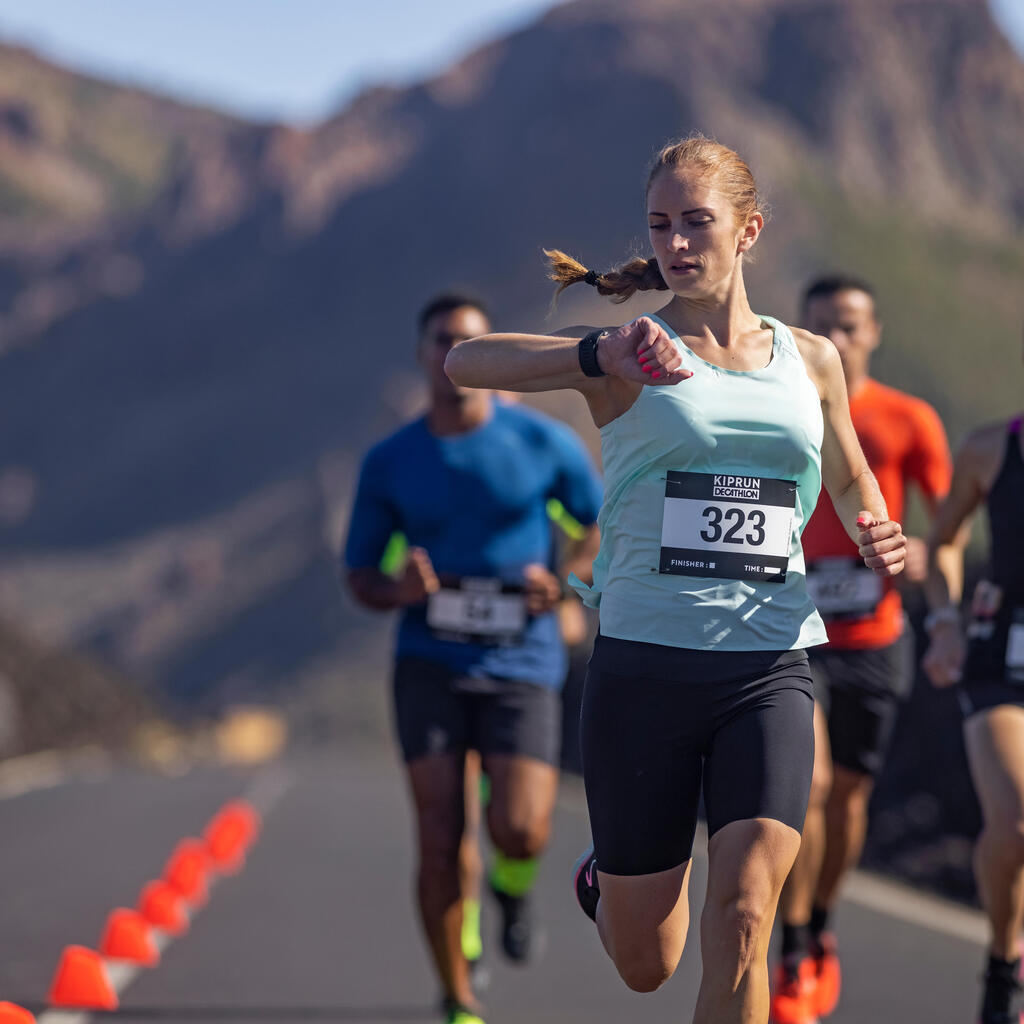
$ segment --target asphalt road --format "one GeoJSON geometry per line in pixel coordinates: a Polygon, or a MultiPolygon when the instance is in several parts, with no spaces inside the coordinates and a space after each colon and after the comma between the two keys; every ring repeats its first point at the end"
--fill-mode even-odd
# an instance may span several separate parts
{"type": "MultiPolygon", "coordinates": [[[[44,779],[44,787],[0,798],[0,996],[39,1013],[41,1024],[102,1019],[104,1014],[61,1016],[45,1011],[45,998],[61,949],[69,943],[97,947],[107,913],[116,906],[132,906],[144,882],[157,877],[177,840],[197,834],[224,801],[246,794],[267,805],[264,829],[242,873],[219,881],[185,935],[169,943],[157,968],[141,971],[124,990],[116,1020],[214,1024],[225,1021],[302,1021],[393,1022],[437,1020],[437,993],[414,916],[411,893],[411,829],[402,775],[389,751],[354,748],[243,771],[206,765],[173,779],[125,768],[94,771],[91,778],[44,779]]],[[[568,880],[571,864],[589,839],[581,788],[572,778],[563,786],[552,844],[537,886],[538,913],[544,932],[543,952],[525,969],[502,962],[495,938],[496,912],[486,903],[484,925],[492,978],[486,994],[488,1024],[598,1024],[630,1020],[686,1022],[691,1017],[699,975],[699,948],[695,929],[675,977],[659,992],[642,997],[625,989],[600,947],[595,930],[575,906],[568,880]]],[[[978,915],[860,875],[852,880],[837,920],[846,980],[842,1004],[830,1020],[837,1024],[972,1024],[974,1017],[984,929],[978,915]]],[[[697,918],[706,880],[703,851],[696,857],[690,894],[697,918]]]]}

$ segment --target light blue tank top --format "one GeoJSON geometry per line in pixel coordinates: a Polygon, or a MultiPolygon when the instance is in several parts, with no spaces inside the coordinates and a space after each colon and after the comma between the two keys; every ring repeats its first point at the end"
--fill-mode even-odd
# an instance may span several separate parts
{"type": "Polygon", "coordinates": [[[766,368],[734,372],[701,360],[658,316],[651,316],[673,338],[692,377],[675,386],[643,388],[633,407],[601,429],[606,496],[599,520],[602,539],[591,588],[573,581],[587,605],[600,608],[600,630],[605,636],[691,649],[732,651],[797,649],[827,642],[825,627],[806,591],[800,533],[814,509],[820,489],[823,424],[820,401],[789,328],[769,316],[760,320],[773,330],[772,356],[766,368]]]}

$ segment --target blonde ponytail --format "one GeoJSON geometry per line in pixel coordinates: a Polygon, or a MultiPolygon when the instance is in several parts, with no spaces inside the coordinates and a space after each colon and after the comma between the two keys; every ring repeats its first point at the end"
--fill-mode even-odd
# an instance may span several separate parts
{"type": "Polygon", "coordinates": [[[615,269],[602,273],[587,269],[582,263],[558,249],[542,250],[549,261],[549,278],[558,284],[555,298],[570,285],[581,282],[589,284],[596,288],[599,294],[610,297],[613,302],[620,303],[625,301],[638,291],[657,290],[666,290],[667,286],[662,276],[656,260],[636,257],[615,269]]]}

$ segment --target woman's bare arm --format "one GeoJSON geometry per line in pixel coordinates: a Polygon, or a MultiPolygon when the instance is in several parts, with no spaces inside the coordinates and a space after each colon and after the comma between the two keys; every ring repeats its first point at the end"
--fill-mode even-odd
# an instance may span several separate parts
{"type": "Polygon", "coordinates": [[[590,331],[586,328],[572,328],[572,336],[549,335],[494,334],[468,340],[453,347],[446,360],[445,371],[453,382],[461,386],[516,391],[578,390],[585,396],[596,425],[603,426],[627,410],[637,398],[643,385],[661,386],[678,384],[693,374],[680,368],[682,360],[678,348],[663,328],[648,317],[641,318],[603,333],[597,344],[596,357],[603,376],[589,377],[581,370],[578,348],[580,340],[590,331]]]}
{"type": "Polygon", "coordinates": [[[865,564],[880,576],[896,576],[903,568],[906,544],[901,525],[890,520],[883,496],[864,455],[851,420],[846,386],[838,351],[830,341],[805,331],[794,331],[810,377],[817,387],[821,402],[824,425],[822,448],[822,478],[841,523],[857,546],[865,564]]]}
{"type": "Polygon", "coordinates": [[[926,622],[930,643],[923,659],[923,667],[933,683],[940,688],[960,681],[966,650],[966,644],[959,606],[962,599],[964,551],[969,540],[971,521],[978,506],[983,503],[997,471],[1005,437],[1005,428],[1000,425],[980,430],[969,436],[956,455],[950,492],[936,511],[928,541],[929,561],[924,590],[931,611],[926,622]]]}
{"type": "Polygon", "coordinates": [[[468,340],[453,347],[445,362],[445,370],[452,382],[460,386],[524,392],[569,389],[585,391],[603,383],[605,378],[587,377],[580,367],[577,349],[579,342],[592,329],[576,327],[569,336],[519,334],[492,334],[468,340]]]}

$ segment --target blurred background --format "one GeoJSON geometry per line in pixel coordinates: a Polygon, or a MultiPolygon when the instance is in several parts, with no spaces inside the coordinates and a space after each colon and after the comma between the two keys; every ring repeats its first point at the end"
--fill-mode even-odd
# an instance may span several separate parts
{"type": "MultiPolygon", "coordinates": [[[[617,323],[665,301],[652,293],[620,310],[571,292],[551,314],[540,248],[559,245],[600,269],[644,246],[644,166],[663,141],[698,129],[737,149],[752,165],[773,212],[746,280],[755,308],[793,321],[802,284],[821,271],[850,270],[876,284],[885,332],[874,375],[935,405],[955,446],[968,429],[1020,407],[1024,275],[1024,6],[1017,0],[629,0],[333,3],[321,0],[148,3],[2,0],[0,21],[0,756],[95,744],[164,765],[208,751],[303,745],[388,740],[387,675],[391,621],[357,610],[337,586],[335,564],[361,453],[421,407],[424,396],[414,361],[415,313],[439,289],[467,288],[490,304],[498,329],[549,330],[566,323],[617,323]]],[[[970,900],[969,850],[978,817],[963,761],[955,699],[918,681],[875,798],[868,863],[970,900]]],[[[578,396],[558,393],[538,403],[576,426],[596,451],[596,438],[578,396]]],[[[979,526],[972,551],[977,564],[986,540],[979,526]]]]}

